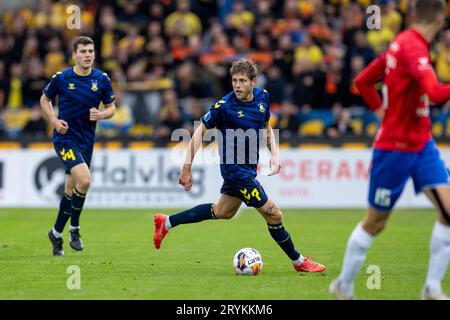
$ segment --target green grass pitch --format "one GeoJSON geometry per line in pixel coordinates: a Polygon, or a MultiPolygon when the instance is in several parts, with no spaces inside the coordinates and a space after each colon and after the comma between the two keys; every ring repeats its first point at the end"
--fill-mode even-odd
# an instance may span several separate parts
{"type": "MultiPolygon", "coordinates": [[[[288,300],[307,299],[330,299],[327,292],[329,284],[339,273],[347,239],[351,231],[364,214],[364,210],[284,210],[284,223],[300,252],[326,265],[328,270],[323,274],[300,274],[295,272],[289,260],[272,239],[261,216],[255,210],[243,210],[240,215],[229,221],[208,221],[196,224],[179,226],[171,231],[164,241],[160,250],[154,250],[152,241],[154,210],[99,210],[85,209],[81,217],[82,235],[85,245],[84,252],[75,252],[68,246],[67,229],[64,234],[65,257],[53,257],[46,233],[54,222],[57,209],[0,209],[0,299],[205,299],[284,299],[288,300]],[[247,246],[260,250],[265,264],[260,275],[251,277],[234,275],[232,264],[232,259],[237,250],[247,246]],[[80,267],[81,289],[68,290],[66,283],[71,274],[67,273],[68,267],[74,265],[80,267]]],[[[386,230],[376,239],[359,274],[355,290],[358,299],[417,299],[425,278],[428,262],[428,246],[435,215],[432,210],[395,210],[386,230]],[[378,265],[381,271],[381,289],[368,289],[367,282],[371,274],[366,272],[369,265],[378,265]]],[[[450,293],[450,272],[446,272],[443,289],[450,293]]],[[[171,213],[176,211],[161,210],[160,212],[171,213]]]]}

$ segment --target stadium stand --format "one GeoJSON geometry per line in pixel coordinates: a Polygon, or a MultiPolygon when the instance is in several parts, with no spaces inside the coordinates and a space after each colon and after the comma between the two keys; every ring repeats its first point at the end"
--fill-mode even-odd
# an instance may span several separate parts
{"type": "MultiPolygon", "coordinates": [[[[18,143],[25,147],[37,142],[48,142],[51,132],[39,114],[39,99],[43,87],[54,73],[71,65],[71,39],[78,34],[89,35],[95,40],[97,52],[97,66],[110,74],[117,97],[117,114],[113,119],[99,123],[98,129],[99,141],[109,147],[127,146],[141,148],[145,146],[162,146],[169,142],[172,130],[181,127],[192,129],[192,123],[200,117],[214,101],[230,90],[228,69],[232,61],[244,56],[255,59],[261,71],[257,82],[271,93],[273,125],[281,131],[281,141],[297,147],[300,137],[303,143],[327,143],[334,145],[353,143],[369,144],[379,124],[375,116],[368,111],[352,82],[357,73],[388,46],[394,34],[408,26],[405,17],[410,7],[407,0],[284,0],[223,0],[174,0],[152,1],[138,0],[76,1],[81,10],[81,30],[71,30],[66,27],[68,1],[40,0],[34,2],[18,1],[8,4],[0,4],[0,25],[0,138],[3,146],[14,146],[18,143]],[[377,3],[381,8],[383,24],[381,30],[367,30],[365,7],[377,3]]],[[[440,81],[450,82],[450,30],[445,30],[432,47],[432,56],[440,81]]],[[[450,138],[450,104],[432,107],[433,134],[438,141],[450,138]]]]}

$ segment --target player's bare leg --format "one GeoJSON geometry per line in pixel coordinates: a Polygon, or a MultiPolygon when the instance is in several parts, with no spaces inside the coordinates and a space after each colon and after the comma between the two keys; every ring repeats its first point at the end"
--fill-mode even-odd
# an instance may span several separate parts
{"type": "Polygon", "coordinates": [[[161,214],[156,214],[154,218],[154,223],[155,227],[153,239],[155,248],[159,249],[164,238],[168,233],[170,229],[178,225],[183,224],[195,223],[211,219],[229,219],[234,216],[242,203],[242,201],[238,198],[222,194],[218,202],[214,204],[210,203],[206,204],[202,204],[195,207],[173,215],[169,216],[161,214]]]}
{"type": "Polygon", "coordinates": [[[325,270],[325,266],[315,262],[309,257],[303,257],[295,248],[292,240],[289,234],[285,229],[283,225],[283,216],[281,211],[277,205],[273,201],[269,199],[263,206],[257,209],[266,221],[268,226],[269,232],[274,239],[291,260],[296,271],[301,272],[322,272],[325,270]]]}
{"type": "Polygon", "coordinates": [[[86,195],[89,188],[90,187],[91,177],[89,169],[86,163],[81,163],[71,168],[71,176],[74,182],[72,197],[71,212],[71,222],[69,236],[69,242],[71,247],[75,250],[79,251],[83,250],[83,243],[80,238],[81,238],[79,228],[79,220],[84,204],[86,195]]]}
{"type": "Polygon", "coordinates": [[[65,187],[65,193],[62,198],[60,202],[59,210],[57,218],[55,224],[52,229],[48,233],[48,237],[53,247],[53,255],[60,256],[64,255],[62,233],[65,226],[70,217],[71,213],[71,209],[72,197],[73,189],[75,185],[75,181],[70,174],[66,174],[65,187]]]}
{"type": "Polygon", "coordinates": [[[352,300],[354,297],[353,291],[355,279],[365,259],[367,250],[369,249],[375,236],[383,230],[390,215],[389,212],[378,210],[370,206],[364,220],[358,224],[353,231],[348,241],[343,263],[342,270],[338,278],[331,283],[329,290],[330,294],[336,299],[341,300],[352,300]]]}
{"type": "Polygon", "coordinates": [[[86,163],[80,163],[72,168],[70,172],[73,179],[74,179],[75,183],[75,190],[79,192],[80,193],[85,194],[87,193],[90,186],[91,178],[90,171],[86,163]]]}
{"type": "Polygon", "coordinates": [[[66,174],[65,187],[64,192],[70,197],[72,197],[73,191],[74,186],[75,188],[75,181],[71,175],[70,174],[66,174]]]}
{"type": "Polygon", "coordinates": [[[230,196],[225,194],[222,194],[218,202],[213,205],[213,212],[216,220],[217,219],[230,219],[235,216],[235,215],[242,203],[242,202],[239,198],[230,196]]]}
{"type": "Polygon", "coordinates": [[[450,186],[441,186],[431,189],[425,190],[425,193],[432,202],[435,207],[438,214],[438,218],[434,226],[430,243],[430,256],[428,272],[426,282],[421,294],[421,300],[448,300],[449,298],[443,291],[441,287],[441,282],[447,269],[450,258],[450,186]]]}

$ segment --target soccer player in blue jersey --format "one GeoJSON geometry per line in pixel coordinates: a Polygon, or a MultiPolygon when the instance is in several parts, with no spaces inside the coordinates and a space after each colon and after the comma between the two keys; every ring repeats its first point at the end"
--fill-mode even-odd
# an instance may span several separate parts
{"type": "Polygon", "coordinates": [[[55,151],[64,163],[66,170],[65,192],[60,203],[58,215],[53,228],[49,231],[48,236],[53,246],[53,255],[64,256],[62,234],[63,230],[69,218],[71,218],[69,236],[70,246],[75,250],[80,251],[84,248],[80,238],[79,223],[80,216],[89,187],[91,178],[89,169],[94,145],[96,124],[98,120],[111,118],[115,111],[114,96],[110,79],[106,73],[92,67],[95,59],[94,42],[90,37],[81,36],[74,39],[72,56],[76,63],[74,67],[66,69],[53,75],[51,81],[44,89],[40,101],[43,112],[47,119],[54,126],[53,139],[55,151]],[[58,95],[58,117],[53,113],[52,100],[58,95]],[[98,108],[101,101],[105,107],[102,112],[98,108]]]}
{"type": "Polygon", "coordinates": [[[210,110],[202,118],[202,123],[196,130],[189,144],[186,159],[179,178],[179,182],[187,192],[192,186],[191,164],[207,129],[218,128],[222,138],[222,146],[220,146],[221,174],[224,180],[221,190],[221,197],[217,203],[206,203],[170,216],[156,214],[154,218],[155,227],[154,236],[154,247],[159,250],[162,241],[170,229],[182,224],[194,223],[211,219],[229,219],[233,217],[243,202],[248,206],[256,208],[267,222],[269,233],[291,260],[296,271],[309,272],[322,272],[326,267],[313,261],[308,257],[303,257],[295,248],[293,242],[282,221],[282,212],[274,202],[268,198],[263,188],[256,179],[259,154],[258,149],[260,144],[259,130],[266,130],[267,144],[271,154],[269,175],[277,174],[280,170],[278,147],[275,141],[273,131],[269,123],[270,115],[270,104],[268,92],[255,87],[256,83],[257,71],[256,65],[250,60],[243,59],[233,63],[230,71],[232,79],[233,91],[211,106],[210,110]],[[252,140],[239,134],[251,134],[253,129],[254,143],[247,143],[252,140]],[[238,141],[246,141],[244,147],[238,141]]]}

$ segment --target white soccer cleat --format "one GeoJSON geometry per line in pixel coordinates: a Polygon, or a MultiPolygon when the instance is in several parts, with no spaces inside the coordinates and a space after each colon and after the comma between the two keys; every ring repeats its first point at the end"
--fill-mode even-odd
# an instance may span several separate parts
{"type": "Polygon", "coordinates": [[[421,292],[421,300],[450,300],[450,298],[442,291],[441,291],[438,293],[433,293],[428,290],[428,288],[424,288],[421,292]]]}
{"type": "Polygon", "coordinates": [[[329,292],[331,296],[332,295],[334,299],[339,300],[354,300],[354,295],[351,293],[346,292],[341,289],[339,285],[339,281],[340,280],[336,279],[330,284],[329,288],[329,292]]]}

